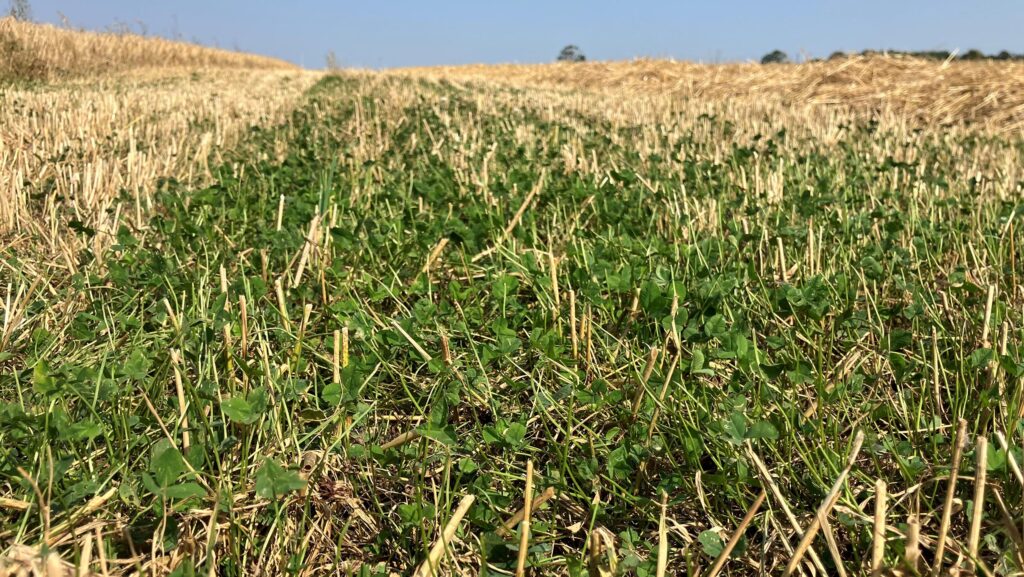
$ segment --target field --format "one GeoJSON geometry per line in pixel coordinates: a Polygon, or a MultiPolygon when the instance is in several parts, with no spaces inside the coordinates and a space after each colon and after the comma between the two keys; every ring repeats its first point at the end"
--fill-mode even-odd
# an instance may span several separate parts
{"type": "Polygon", "coordinates": [[[1023,571],[1024,281],[1016,230],[1024,187],[1020,64],[928,63],[880,57],[818,64],[701,66],[655,62],[318,74],[280,67],[201,63],[14,81],[0,90],[3,328],[0,357],[0,574],[193,575],[512,575],[520,565],[533,575],[835,575],[969,572],[1017,576],[1023,571]]]}

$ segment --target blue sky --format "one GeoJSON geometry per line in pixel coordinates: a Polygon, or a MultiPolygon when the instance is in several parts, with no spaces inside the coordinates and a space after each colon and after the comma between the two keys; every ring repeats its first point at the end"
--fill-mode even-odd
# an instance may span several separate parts
{"type": "Polygon", "coordinates": [[[58,23],[62,12],[74,26],[100,30],[119,22],[137,28],[142,21],[151,33],[281,57],[312,68],[323,67],[327,52],[333,50],[343,65],[378,68],[382,67],[489,62],[544,62],[552,60],[564,44],[578,44],[591,60],[626,59],[641,56],[711,61],[750,60],[779,47],[791,55],[826,56],[835,50],[888,49],[926,50],[947,49],[1024,52],[1024,0],[799,0],[795,1],[709,0],[704,2],[659,0],[523,1],[453,0],[442,1],[392,0],[365,1],[263,0],[30,0],[35,20],[58,23]]]}

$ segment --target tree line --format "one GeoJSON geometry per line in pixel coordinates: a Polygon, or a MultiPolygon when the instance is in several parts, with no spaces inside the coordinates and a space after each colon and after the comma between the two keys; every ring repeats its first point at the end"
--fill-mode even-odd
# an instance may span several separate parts
{"type": "MultiPolygon", "coordinates": [[[[1014,53],[1004,50],[994,54],[988,54],[976,49],[971,49],[961,54],[955,52],[940,50],[923,51],[873,50],[864,50],[860,52],[849,52],[837,51],[832,53],[826,60],[835,60],[859,55],[868,56],[885,54],[890,55],[900,55],[926,59],[944,61],[948,60],[977,61],[987,60],[996,61],[1024,61],[1024,53],[1014,53]]],[[[567,45],[561,51],[555,60],[559,62],[583,62],[588,59],[577,45],[567,45]]],[[[791,62],[789,56],[783,50],[774,50],[763,56],[760,60],[761,64],[785,64],[791,62]]],[[[825,60],[820,58],[808,59],[813,62],[825,60]]]]}
{"type": "MultiPolygon", "coordinates": [[[[900,55],[932,60],[944,61],[948,60],[977,61],[987,60],[994,61],[1024,61],[1024,53],[1014,53],[1004,50],[994,54],[988,54],[976,49],[971,49],[961,54],[956,52],[941,50],[919,51],[910,51],[888,50],[883,51],[870,49],[859,52],[849,52],[837,51],[832,53],[827,59],[834,60],[856,56],[868,56],[885,54],[890,55],[900,55]]],[[[788,55],[780,50],[775,50],[764,55],[761,59],[761,64],[782,64],[790,62],[788,55]]],[[[820,61],[824,59],[811,59],[808,61],[820,61]]]]}

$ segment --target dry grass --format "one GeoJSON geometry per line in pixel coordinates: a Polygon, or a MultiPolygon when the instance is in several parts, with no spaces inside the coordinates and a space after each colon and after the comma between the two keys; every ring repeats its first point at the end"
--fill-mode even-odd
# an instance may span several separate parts
{"type": "Polygon", "coordinates": [[[30,547],[20,546],[15,546],[2,557],[0,557],[0,577],[86,577],[94,574],[87,571],[77,572],[74,566],[62,560],[57,553],[51,552],[44,554],[30,547]]]}
{"type": "MultiPolygon", "coordinates": [[[[932,124],[924,126],[906,114],[891,107],[868,112],[853,106],[828,106],[806,101],[785,101],[779,98],[709,96],[702,98],[681,98],[669,90],[617,90],[611,81],[600,88],[595,84],[569,90],[571,77],[564,84],[547,86],[543,78],[489,73],[484,66],[400,70],[387,73],[398,76],[416,76],[451,83],[468,94],[481,115],[506,118],[509,109],[534,111],[543,121],[567,127],[569,136],[559,147],[565,171],[600,179],[620,166],[584,144],[589,140],[606,137],[611,144],[633,148],[643,158],[659,156],[668,160],[670,170],[682,172],[689,161],[702,161],[719,165],[733,155],[736,147],[756,147],[758,142],[784,129],[787,137],[779,141],[788,155],[837,154],[867,113],[877,129],[875,138],[856,140],[868,157],[920,165],[909,169],[894,169],[889,175],[892,187],[914,187],[915,197],[945,198],[950,192],[939,186],[924,186],[913,181],[923,172],[932,169],[922,152],[936,146],[950,151],[941,161],[950,169],[949,188],[975,186],[980,196],[1005,201],[1019,196],[1024,175],[1016,147],[1005,138],[973,138],[979,135],[992,134],[981,125],[962,121],[946,126],[932,124]],[[678,142],[693,137],[703,144],[697,150],[677,151],[665,147],[665,141],[678,142]]],[[[495,177],[488,174],[488,166],[471,161],[474,151],[487,146],[486,137],[470,122],[460,122],[442,110],[439,114],[462,149],[451,161],[459,182],[469,190],[482,186],[495,177]]],[[[770,203],[778,203],[784,195],[785,172],[791,169],[790,162],[760,154],[751,161],[755,170],[730,173],[731,183],[770,203]]],[[[523,124],[512,128],[516,141],[524,145],[541,137],[535,125],[523,124]]],[[[696,233],[713,233],[721,225],[710,206],[707,219],[693,223],[696,233]]],[[[533,68],[552,72],[576,68],[583,71],[575,81],[584,82],[586,68],[569,65],[540,65],[533,68]]],[[[737,80],[735,84],[750,94],[771,93],[769,86],[745,85],[737,80]]],[[[800,65],[757,67],[752,69],[798,69],[800,65]]],[[[843,185],[848,170],[838,170],[838,184],[843,185]]],[[[997,133],[1003,132],[990,122],[989,127],[997,133]]],[[[705,209],[695,205],[694,210],[704,214],[705,209]]],[[[613,69],[616,65],[596,65],[613,69]]]]}
{"type": "Polygon", "coordinates": [[[294,65],[278,59],[202,46],[153,37],[145,37],[132,34],[102,33],[63,29],[51,25],[21,22],[10,17],[0,18],[0,80],[11,79],[49,80],[58,77],[81,76],[147,67],[171,68],[176,67],[206,68],[221,67],[236,69],[296,69],[294,65]]]}
{"type": "Polygon", "coordinates": [[[159,178],[172,178],[185,183],[200,184],[207,178],[209,162],[219,162],[221,151],[236,145],[248,127],[281,123],[302,95],[322,75],[297,69],[273,59],[136,36],[76,32],[4,19],[0,20],[0,39],[13,37],[43,64],[48,83],[16,83],[0,88],[0,252],[19,256],[18,263],[0,262],[0,298],[4,303],[4,326],[0,341],[5,343],[22,320],[19,303],[24,306],[33,290],[47,290],[52,278],[77,273],[82,249],[88,248],[99,260],[122,224],[138,230],[146,220],[152,192],[159,178]],[[118,65],[112,73],[92,74],[108,66],[116,53],[118,65]],[[80,230],[92,230],[94,234],[78,234],[69,224],[80,230]],[[75,78],[62,77],[73,70],[75,78]]]}
{"type": "Polygon", "coordinates": [[[72,219],[97,231],[92,248],[97,250],[122,221],[121,207],[113,208],[114,199],[123,194],[132,196],[131,221],[140,225],[149,189],[160,176],[191,181],[219,148],[232,145],[245,127],[275,122],[319,76],[275,59],[129,34],[80,32],[4,18],[0,20],[0,49],[9,51],[0,66],[23,67],[12,71],[21,79],[60,79],[43,85],[13,84],[0,92],[0,248],[7,248],[28,238],[45,243],[48,254],[63,254],[63,262],[73,269],[72,256],[80,248],[64,226],[72,219]],[[17,61],[32,58],[27,68],[17,61]]]}
{"type": "Polygon", "coordinates": [[[886,56],[857,57],[793,65],[765,66],[751,63],[716,65],[654,60],[568,64],[564,63],[533,65],[477,65],[402,69],[394,73],[460,82],[469,81],[495,82],[509,85],[605,91],[636,96],[668,95],[691,100],[731,100],[852,109],[863,115],[896,113],[918,124],[950,124],[971,123],[976,128],[1007,133],[1024,129],[1024,64],[988,61],[944,63],[908,57],[886,56]]]}
{"type": "Polygon", "coordinates": [[[98,232],[92,239],[95,254],[123,222],[141,226],[153,183],[162,176],[190,182],[204,173],[210,155],[235,143],[246,127],[275,122],[317,78],[317,74],[292,71],[260,71],[238,70],[188,74],[161,69],[149,69],[128,75],[76,81],[38,88],[13,88],[0,95],[0,187],[4,199],[0,206],[0,236],[3,248],[29,240],[50,254],[63,255],[60,262],[73,270],[78,236],[68,234],[67,223],[73,219],[98,232]],[[126,193],[132,202],[115,206],[115,200],[126,193]]]}

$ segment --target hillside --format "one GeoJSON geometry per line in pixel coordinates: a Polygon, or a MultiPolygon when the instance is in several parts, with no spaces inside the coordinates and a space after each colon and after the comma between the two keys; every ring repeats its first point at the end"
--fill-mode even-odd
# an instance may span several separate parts
{"type": "Polygon", "coordinates": [[[105,33],[59,28],[52,25],[22,22],[10,17],[0,18],[0,80],[49,80],[60,78],[78,77],[144,68],[220,68],[243,69],[298,69],[294,65],[278,59],[202,46],[183,42],[124,33],[105,33]]]}
{"type": "Polygon", "coordinates": [[[8,77],[8,83],[0,82],[0,248],[17,247],[50,255],[41,261],[74,270],[71,260],[83,239],[65,234],[67,223],[99,232],[88,241],[99,259],[122,223],[140,224],[150,203],[151,191],[160,178],[196,183],[209,176],[208,165],[254,126],[272,126],[284,119],[306,89],[320,77],[320,73],[305,71],[281,60],[134,35],[82,32],[0,18],[0,77],[8,77]],[[116,202],[127,194],[130,203],[116,202]]]}

